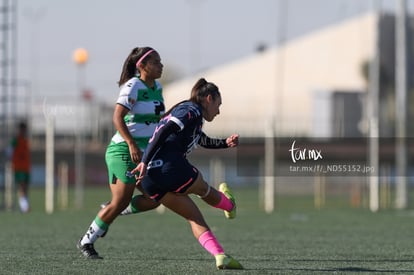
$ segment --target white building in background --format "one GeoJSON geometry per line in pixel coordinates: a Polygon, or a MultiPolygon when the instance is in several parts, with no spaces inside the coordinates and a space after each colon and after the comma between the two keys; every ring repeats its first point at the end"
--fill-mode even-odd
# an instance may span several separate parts
{"type": "MultiPolygon", "coordinates": [[[[372,13],[366,15],[324,28],[289,42],[279,47],[270,49],[231,63],[205,71],[198,75],[172,83],[164,88],[164,93],[167,108],[180,101],[189,98],[191,89],[198,78],[203,77],[219,86],[222,93],[223,104],[221,109],[221,113],[212,124],[206,122],[205,130],[210,136],[224,136],[236,132],[245,137],[263,137],[273,118],[277,136],[328,136],[332,131],[329,121],[332,111],[327,105],[326,100],[331,100],[333,91],[344,91],[361,92],[366,90],[367,83],[362,74],[362,63],[372,59],[376,32],[376,18],[372,13]]],[[[352,105],[350,109],[344,111],[352,113],[352,105]]]]}

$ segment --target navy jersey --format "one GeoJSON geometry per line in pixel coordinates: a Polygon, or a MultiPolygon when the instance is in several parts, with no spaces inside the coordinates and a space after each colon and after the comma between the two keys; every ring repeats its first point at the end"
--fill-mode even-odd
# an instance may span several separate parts
{"type": "Polygon", "coordinates": [[[211,139],[202,132],[203,119],[201,106],[195,103],[189,101],[185,101],[173,108],[169,115],[161,119],[151,139],[142,159],[143,163],[147,164],[148,169],[147,174],[143,179],[141,184],[147,194],[153,199],[159,201],[167,192],[184,193],[194,182],[197,178],[199,173],[198,169],[191,164],[186,157],[197,144],[206,148],[227,148],[226,139],[211,139]]]}
{"type": "MultiPolygon", "coordinates": [[[[184,155],[189,154],[199,141],[202,134],[202,130],[203,120],[201,108],[198,104],[188,101],[186,101],[175,107],[170,114],[162,119],[155,131],[153,137],[167,122],[172,121],[180,127],[180,131],[173,133],[167,137],[160,151],[165,152],[175,152],[184,155]]],[[[152,141],[152,137],[150,141],[152,141]]]]}

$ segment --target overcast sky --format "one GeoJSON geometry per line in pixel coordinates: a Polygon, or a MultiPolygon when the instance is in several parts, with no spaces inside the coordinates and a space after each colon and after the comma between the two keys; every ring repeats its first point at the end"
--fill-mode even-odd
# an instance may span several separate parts
{"type": "MultiPolygon", "coordinates": [[[[276,46],[281,39],[290,40],[333,23],[365,13],[372,9],[373,1],[363,0],[291,0],[287,1],[267,0],[128,0],[73,0],[67,1],[45,0],[18,0],[18,78],[27,80],[32,83],[35,100],[39,101],[42,97],[53,96],[72,97],[79,93],[77,87],[77,68],[72,59],[73,51],[80,47],[85,48],[89,53],[90,58],[85,68],[86,86],[93,91],[96,100],[113,103],[118,94],[118,88],[116,83],[119,78],[122,64],[132,48],[138,46],[151,46],[159,52],[165,67],[165,74],[183,77],[197,71],[234,61],[254,53],[258,45],[264,44],[270,47],[276,46]]],[[[383,5],[390,11],[394,11],[397,0],[382,0],[383,5]]],[[[411,13],[413,0],[407,1],[411,13]]]]}

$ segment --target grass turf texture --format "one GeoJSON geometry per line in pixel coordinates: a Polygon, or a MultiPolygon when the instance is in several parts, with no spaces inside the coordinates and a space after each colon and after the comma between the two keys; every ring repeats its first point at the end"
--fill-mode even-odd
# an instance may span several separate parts
{"type": "Polygon", "coordinates": [[[109,190],[104,188],[85,190],[85,209],[81,211],[75,210],[57,211],[50,215],[44,213],[44,190],[31,190],[33,211],[28,214],[0,211],[0,274],[210,274],[214,273],[233,274],[373,274],[403,274],[414,273],[414,252],[412,239],[414,220],[414,212],[386,210],[375,214],[363,209],[351,209],[339,198],[327,202],[328,208],[317,210],[312,207],[312,198],[277,198],[278,208],[274,214],[265,214],[259,207],[257,191],[235,189],[234,193],[238,202],[238,217],[234,220],[226,220],[222,212],[199,203],[207,221],[227,252],[242,263],[246,270],[216,271],[214,258],[202,249],[191,233],[190,228],[185,220],[168,211],[161,215],[154,211],[125,217],[119,217],[111,227],[106,237],[97,241],[95,247],[104,259],[91,261],[81,258],[76,243],[96,214],[99,204],[108,199],[109,190]]]}

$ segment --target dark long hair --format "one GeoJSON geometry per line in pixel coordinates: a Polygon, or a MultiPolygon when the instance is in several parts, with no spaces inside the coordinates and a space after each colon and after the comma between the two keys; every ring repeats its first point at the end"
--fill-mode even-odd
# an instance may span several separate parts
{"type": "MultiPolygon", "coordinates": [[[[121,86],[130,79],[136,75],[137,67],[136,69],[136,64],[139,59],[146,53],[151,50],[153,50],[153,48],[149,47],[137,47],[133,49],[132,50],[124,62],[118,85],[121,86]]],[[[149,57],[147,55],[142,62],[144,65],[147,61],[149,57]]]]}
{"type": "Polygon", "coordinates": [[[205,98],[209,95],[211,95],[214,101],[217,97],[221,96],[218,88],[215,84],[211,82],[207,82],[204,78],[200,78],[195,84],[192,89],[191,92],[190,99],[182,101],[176,104],[167,111],[162,117],[164,117],[168,116],[175,107],[184,102],[190,101],[195,103],[201,105],[203,99],[205,98]]]}

